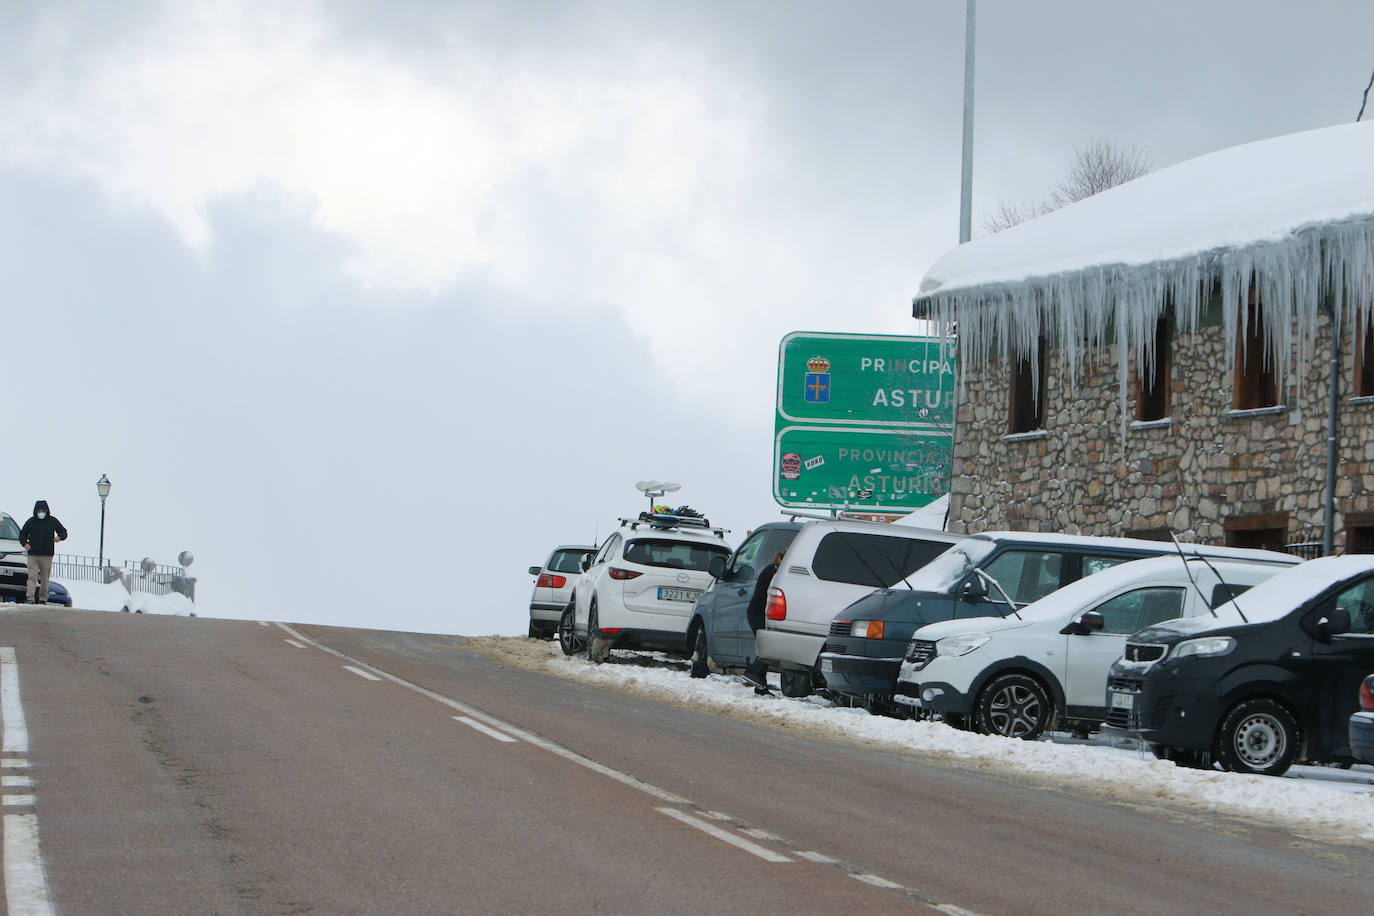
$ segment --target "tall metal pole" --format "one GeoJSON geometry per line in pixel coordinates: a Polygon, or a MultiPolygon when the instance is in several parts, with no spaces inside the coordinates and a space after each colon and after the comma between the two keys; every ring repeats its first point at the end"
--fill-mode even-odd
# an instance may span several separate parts
{"type": "MultiPolygon", "coordinates": [[[[100,527],[99,550],[99,557],[98,564],[99,568],[103,570],[104,566],[103,561],[103,537],[105,522],[105,508],[106,498],[101,496],[101,516],[100,527]]],[[[102,574],[102,582],[103,580],[103,572],[102,574]]]]}
{"type": "Polygon", "coordinates": [[[1335,305],[1335,293],[1331,291],[1324,304],[1330,320],[1331,342],[1330,347],[1328,425],[1322,547],[1322,556],[1329,556],[1334,553],[1335,495],[1337,460],[1340,372],[1340,344],[1341,330],[1335,305]]]}
{"type": "Polygon", "coordinates": [[[967,243],[971,237],[971,216],[974,86],[974,57],[976,0],[966,0],[966,15],[962,158],[959,244],[967,243]]]}

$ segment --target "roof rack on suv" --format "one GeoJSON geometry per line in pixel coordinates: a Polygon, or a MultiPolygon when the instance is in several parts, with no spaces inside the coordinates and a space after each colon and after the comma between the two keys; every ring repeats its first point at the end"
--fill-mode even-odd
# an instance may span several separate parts
{"type": "Polygon", "coordinates": [[[658,513],[640,512],[637,518],[620,517],[621,528],[627,525],[636,530],[640,524],[646,524],[653,528],[660,529],[683,528],[695,528],[706,529],[719,536],[723,536],[730,530],[710,525],[709,519],[697,514],[658,513]]]}

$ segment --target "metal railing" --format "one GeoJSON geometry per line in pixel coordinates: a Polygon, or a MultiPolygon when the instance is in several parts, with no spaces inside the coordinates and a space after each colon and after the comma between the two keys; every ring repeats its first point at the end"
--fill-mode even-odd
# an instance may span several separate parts
{"type": "Polygon", "coordinates": [[[178,592],[194,599],[194,578],[188,576],[182,567],[158,564],[145,572],[140,561],[124,561],[121,566],[114,566],[112,561],[107,559],[102,563],[99,558],[79,555],[58,554],[54,558],[52,575],[57,579],[67,579],[107,583],[122,581],[127,591],[156,595],[178,592]]]}

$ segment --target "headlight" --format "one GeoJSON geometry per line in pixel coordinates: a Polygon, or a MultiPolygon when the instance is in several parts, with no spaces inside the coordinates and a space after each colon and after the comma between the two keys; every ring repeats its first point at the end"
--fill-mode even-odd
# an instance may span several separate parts
{"type": "Polygon", "coordinates": [[[990,635],[982,633],[972,633],[947,637],[936,642],[936,655],[955,657],[969,654],[983,645],[991,639],[990,635]]]}
{"type": "Polygon", "coordinates": [[[1191,657],[1218,657],[1227,655],[1235,649],[1236,641],[1230,636],[1213,636],[1182,641],[1176,645],[1171,655],[1172,659],[1176,660],[1191,657]]]}
{"type": "Polygon", "coordinates": [[[884,621],[880,620],[873,621],[857,620],[851,624],[851,636],[873,639],[882,639],[884,635],[884,621]]]}

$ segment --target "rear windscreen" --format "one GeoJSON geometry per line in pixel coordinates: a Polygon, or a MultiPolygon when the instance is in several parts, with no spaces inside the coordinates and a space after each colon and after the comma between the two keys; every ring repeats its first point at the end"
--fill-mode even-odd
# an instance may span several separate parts
{"type": "Polygon", "coordinates": [[[921,567],[951,546],[945,542],[927,541],[900,537],[837,531],[822,537],[812,564],[812,572],[820,579],[874,587],[889,587],[921,567]]]}
{"type": "Polygon", "coordinates": [[[548,571],[564,573],[581,573],[581,562],[584,557],[593,555],[596,550],[559,550],[554,552],[548,564],[548,571]]]}
{"type": "Polygon", "coordinates": [[[728,547],[658,539],[635,539],[626,544],[623,558],[628,562],[644,565],[695,571],[707,571],[711,556],[718,556],[728,559],[730,552],[728,547]]]}

